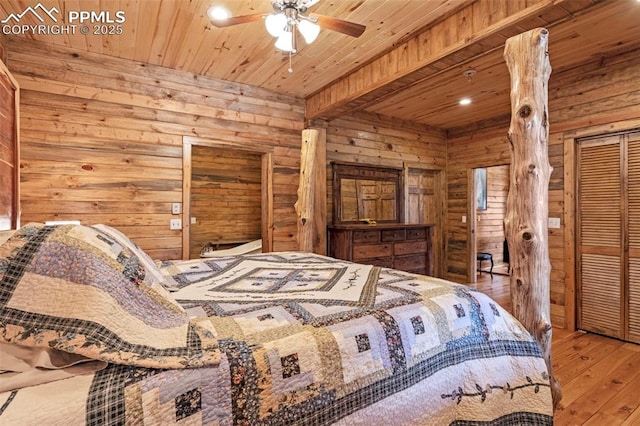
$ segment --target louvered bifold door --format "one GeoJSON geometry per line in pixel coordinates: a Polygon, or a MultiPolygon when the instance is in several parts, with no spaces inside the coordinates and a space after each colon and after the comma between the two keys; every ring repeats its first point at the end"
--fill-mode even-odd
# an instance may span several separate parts
{"type": "Polygon", "coordinates": [[[640,344],[640,132],[628,134],[628,221],[629,251],[628,255],[629,263],[628,284],[627,282],[628,303],[627,307],[628,317],[627,339],[640,344]]]}
{"type": "Polygon", "coordinates": [[[586,330],[622,338],[624,333],[621,303],[622,244],[621,171],[621,147],[619,136],[581,142],[579,146],[578,207],[578,219],[579,241],[578,248],[579,328],[586,330]]]}

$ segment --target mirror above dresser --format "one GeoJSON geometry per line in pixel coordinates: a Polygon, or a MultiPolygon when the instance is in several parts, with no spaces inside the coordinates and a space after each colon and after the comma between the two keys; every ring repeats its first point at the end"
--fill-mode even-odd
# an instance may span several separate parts
{"type": "Polygon", "coordinates": [[[402,169],[388,168],[345,163],[332,163],[333,171],[333,187],[334,191],[333,204],[333,224],[382,222],[389,223],[402,223],[404,217],[403,213],[404,197],[402,174],[402,169]]]}

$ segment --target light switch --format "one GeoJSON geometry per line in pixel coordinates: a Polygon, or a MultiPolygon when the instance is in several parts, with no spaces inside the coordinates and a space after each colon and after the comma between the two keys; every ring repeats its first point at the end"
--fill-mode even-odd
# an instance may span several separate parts
{"type": "Polygon", "coordinates": [[[551,228],[560,228],[560,224],[561,224],[560,218],[553,217],[549,217],[548,220],[548,227],[551,228]]]}
{"type": "Polygon", "coordinates": [[[462,218],[462,223],[466,223],[467,222],[467,218],[466,215],[463,215],[462,218]]]}
{"type": "Polygon", "coordinates": [[[172,214],[180,214],[181,208],[181,204],[179,203],[172,203],[172,214]]]}

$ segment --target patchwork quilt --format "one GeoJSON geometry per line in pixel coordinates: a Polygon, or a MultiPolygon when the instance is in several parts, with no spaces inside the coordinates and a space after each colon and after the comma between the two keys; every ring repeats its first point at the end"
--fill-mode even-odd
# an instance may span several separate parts
{"type": "Polygon", "coordinates": [[[159,268],[123,235],[108,227],[49,227],[30,225],[0,247],[0,341],[27,346],[41,345],[108,362],[102,370],[0,393],[0,424],[89,424],[318,425],[336,424],[443,425],[514,424],[549,425],[553,423],[549,379],[539,346],[515,319],[484,294],[447,281],[305,253],[287,252],[165,262],[159,268]],[[89,255],[79,256],[77,251],[91,253],[108,264],[81,274],[89,255]],[[69,237],[82,234],[81,239],[108,241],[96,252],[95,244],[86,247],[69,237]],[[56,255],[39,256],[49,243],[56,247],[56,255]],[[60,256],[71,246],[75,255],[60,256]],[[55,309],[47,307],[47,300],[55,300],[55,309]],[[90,297],[91,304],[81,304],[80,299],[90,297]],[[96,327],[107,337],[94,336],[96,327]],[[39,296],[28,299],[21,291],[39,296]],[[77,272],[60,274],[63,269],[77,272]]]}

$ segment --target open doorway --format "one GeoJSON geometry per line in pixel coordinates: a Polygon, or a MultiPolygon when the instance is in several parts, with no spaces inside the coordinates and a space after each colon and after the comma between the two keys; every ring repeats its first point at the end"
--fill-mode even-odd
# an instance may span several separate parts
{"type": "Polygon", "coordinates": [[[504,232],[504,220],[506,213],[507,197],[509,189],[510,169],[509,165],[500,165],[473,169],[474,182],[472,194],[472,211],[470,216],[474,221],[474,226],[471,233],[471,240],[473,267],[476,273],[472,275],[474,283],[479,274],[509,275],[509,255],[504,232]]]}
{"type": "Polygon", "coordinates": [[[272,252],[273,236],[273,165],[271,152],[261,152],[239,145],[191,137],[183,137],[183,216],[184,220],[183,233],[183,259],[195,258],[214,252],[220,252],[237,247],[251,249],[251,252],[272,252]]]}
{"type": "Polygon", "coordinates": [[[193,218],[190,229],[190,258],[199,257],[203,249],[214,251],[227,249],[261,239],[261,197],[262,158],[260,154],[196,145],[192,150],[191,193],[190,213],[193,218]]]}

